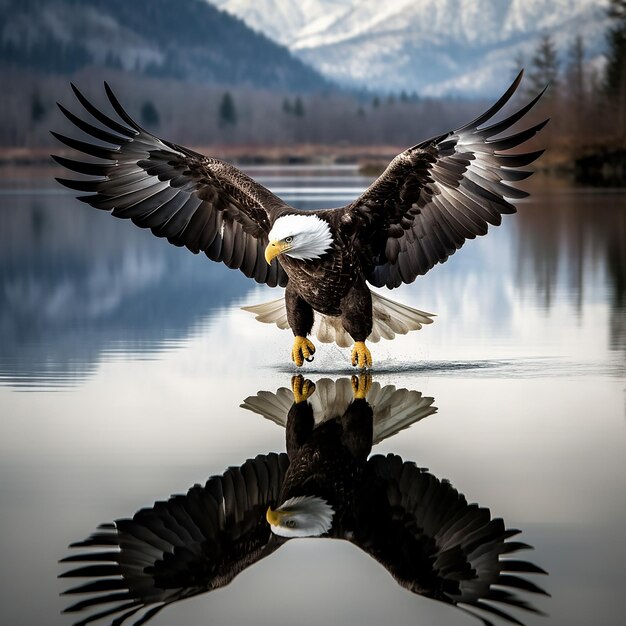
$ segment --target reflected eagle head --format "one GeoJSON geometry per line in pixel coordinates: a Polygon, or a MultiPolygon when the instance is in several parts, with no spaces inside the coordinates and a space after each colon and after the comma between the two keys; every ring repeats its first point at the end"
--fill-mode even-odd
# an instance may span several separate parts
{"type": "Polygon", "coordinates": [[[275,534],[286,538],[299,537],[315,537],[320,536],[328,532],[332,525],[334,511],[330,504],[318,496],[296,496],[288,499],[275,510],[268,506],[266,518],[270,525],[271,531],[275,534]]]}

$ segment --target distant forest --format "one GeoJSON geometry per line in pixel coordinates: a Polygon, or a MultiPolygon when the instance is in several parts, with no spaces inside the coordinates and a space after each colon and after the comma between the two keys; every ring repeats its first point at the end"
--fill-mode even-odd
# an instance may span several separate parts
{"type": "Polygon", "coordinates": [[[611,25],[607,34],[607,53],[606,64],[602,67],[593,67],[587,63],[585,41],[578,35],[574,35],[566,58],[558,58],[553,41],[549,36],[544,36],[538,45],[534,55],[529,59],[515,58],[514,66],[527,66],[526,95],[532,95],[548,84],[548,89],[535,115],[551,117],[551,122],[542,133],[541,142],[550,149],[542,161],[558,167],[581,159],[599,157],[611,153],[617,156],[613,164],[621,169],[621,179],[626,181],[626,0],[610,0],[608,12],[611,18],[611,25]]]}
{"type": "MultiPolygon", "coordinates": [[[[367,96],[345,93],[338,90],[299,94],[291,92],[244,87],[234,88],[152,78],[111,69],[94,68],[78,71],[71,79],[93,102],[111,111],[104,94],[103,80],[107,80],[128,112],[148,130],[164,138],[189,146],[209,148],[216,145],[246,145],[259,148],[300,144],[351,145],[381,145],[408,146],[453,127],[480,113],[488,103],[475,101],[422,99],[404,94],[387,96],[367,96]]],[[[3,113],[0,128],[0,146],[46,147],[57,144],[49,133],[50,129],[75,133],[55,106],[56,100],[78,114],[82,110],[74,97],[67,77],[48,76],[8,69],[3,72],[7,84],[20,87],[0,92],[0,105],[3,113]]]]}

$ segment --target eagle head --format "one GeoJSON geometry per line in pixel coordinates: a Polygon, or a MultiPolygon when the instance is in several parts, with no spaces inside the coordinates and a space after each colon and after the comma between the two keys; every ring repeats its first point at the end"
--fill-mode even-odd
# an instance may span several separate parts
{"type": "Polygon", "coordinates": [[[276,220],[268,236],[269,243],[265,251],[265,257],[268,264],[277,256],[284,253],[293,258],[303,260],[311,260],[318,259],[331,248],[333,241],[329,224],[318,216],[314,214],[306,215],[300,214],[298,215],[288,215],[280,217],[276,220]]]}
{"type": "Polygon", "coordinates": [[[277,535],[289,538],[296,537],[316,537],[328,532],[332,524],[334,513],[333,508],[324,500],[316,496],[298,496],[287,500],[275,510],[269,507],[266,514],[266,518],[270,525],[272,532],[277,535]]]}

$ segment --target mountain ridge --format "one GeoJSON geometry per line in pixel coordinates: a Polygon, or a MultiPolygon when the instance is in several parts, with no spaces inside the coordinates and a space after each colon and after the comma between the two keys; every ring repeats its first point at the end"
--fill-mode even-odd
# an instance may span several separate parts
{"type": "Polygon", "coordinates": [[[164,0],[58,0],[0,0],[0,10],[4,18],[0,28],[0,60],[4,63],[50,73],[71,73],[90,65],[128,70],[154,77],[174,78],[210,84],[231,85],[248,85],[252,87],[302,92],[327,89],[329,82],[282,46],[250,28],[239,19],[202,0],[187,0],[175,3],[164,0]]]}
{"type": "Polygon", "coordinates": [[[375,0],[303,0],[295,13],[289,14],[278,0],[210,0],[222,8],[238,16],[251,26],[288,46],[292,52],[332,80],[346,86],[391,92],[414,91],[426,96],[495,96],[502,88],[502,74],[512,75],[515,71],[514,60],[522,56],[528,64],[543,34],[552,36],[562,60],[577,33],[584,37],[590,63],[601,63],[604,49],[604,36],[608,22],[606,15],[607,0],[474,0],[470,3],[459,0],[397,0],[383,4],[375,0]]]}

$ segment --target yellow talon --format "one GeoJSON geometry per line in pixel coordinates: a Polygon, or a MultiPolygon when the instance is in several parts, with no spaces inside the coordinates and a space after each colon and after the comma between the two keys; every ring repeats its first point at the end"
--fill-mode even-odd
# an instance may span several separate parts
{"type": "Polygon", "coordinates": [[[315,384],[310,380],[304,378],[299,374],[292,377],[291,382],[292,390],[294,398],[294,402],[297,404],[305,401],[315,392],[315,384]]]}
{"type": "Polygon", "coordinates": [[[356,366],[360,369],[366,369],[372,367],[372,359],[371,354],[369,350],[363,341],[356,341],[352,353],[352,365],[356,366]]]}
{"type": "Polygon", "coordinates": [[[315,352],[315,347],[313,343],[304,337],[296,335],[292,349],[292,359],[297,366],[302,366],[305,360],[312,360],[312,356],[315,352]]]}
{"type": "Polygon", "coordinates": [[[360,373],[359,376],[353,375],[351,378],[351,382],[353,393],[354,399],[366,399],[368,393],[369,393],[372,383],[372,378],[371,373],[367,372],[368,373],[360,373]]]}

